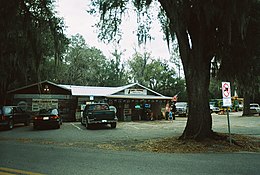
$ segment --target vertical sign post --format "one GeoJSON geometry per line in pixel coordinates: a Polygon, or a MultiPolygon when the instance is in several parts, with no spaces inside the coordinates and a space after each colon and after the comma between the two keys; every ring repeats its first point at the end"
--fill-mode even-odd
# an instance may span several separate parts
{"type": "Polygon", "coordinates": [[[231,146],[232,143],[231,138],[230,123],[229,115],[229,111],[228,107],[231,107],[232,106],[231,97],[231,93],[230,82],[222,82],[222,89],[223,103],[223,107],[226,107],[227,113],[228,128],[229,136],[229,140],[231,146]]]}

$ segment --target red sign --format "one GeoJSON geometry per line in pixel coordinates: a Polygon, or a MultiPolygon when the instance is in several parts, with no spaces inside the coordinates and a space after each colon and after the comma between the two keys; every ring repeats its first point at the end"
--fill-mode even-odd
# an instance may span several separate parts
{"type": "Polygon", "coordinates": [[[222,82],[222,94],[223,98],[230,98],[231,97],[231,93],[230,82],[222,82]]]}

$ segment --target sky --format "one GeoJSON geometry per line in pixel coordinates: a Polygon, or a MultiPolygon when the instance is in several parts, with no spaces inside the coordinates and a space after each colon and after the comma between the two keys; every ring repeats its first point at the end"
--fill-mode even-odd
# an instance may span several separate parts
{"type": "MultiPolygon", "coordinates": [[[[79,34],[83,36],[85,40],[87,45],[100,49],[106,57],[112,57],[111,53],[115,50],[115,46],[112,44],[106,44],[98,40],[98,36],[97,29],[93,26],[99,19],[87,13],[91,0],[57,0],[56,4],[56,8],[58,15],[64,19],[65,24],[67,27],[65,34],[69,37],[73,35],[79,34]]],[[[138,48],[137,36],[134,32],[137,28],[137,26],[135,14],[129,14],[124,21],[121,27],[123,33],[122,40],[120,43],[119,50],[123,52],[123,59],[128,59],[134,54],[136,49],[139,53],[144,53],[144,50],[151,53],[152,58],[160,58],[168,60],[170,59],[170,55],[168,49],[166,41],[163,41],[163,35],[160,28],[158,21],[153,21],[153,27],[151,31],[151,35],[155,39],[145,45],[145,50],[143,46],[138,48]]]]}

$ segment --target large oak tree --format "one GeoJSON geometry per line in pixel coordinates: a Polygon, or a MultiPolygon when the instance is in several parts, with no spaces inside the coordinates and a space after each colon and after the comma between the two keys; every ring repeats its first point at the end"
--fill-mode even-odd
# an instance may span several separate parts
{"type": "Polygon", "coordinates": [[[62,52],[64,51],[68,41],[63,33],[64,25],[62,20],[54,15],[56,15],[54,9],[53,0],[14,0],[10,1],[0,0],[0,26],[1,30],[0,35],[0,97],[0,104],[5,103],[4,98],[5,100],[6,91],[29,84],[33,82],[39,81],[39,67],[45,59],[53,56],[57,62],[61,57],[62,52]]]}
{"type": "MultiPolygon", "coordinates": [[[[110,41],[116,38],[117,34],[121,32],[119,26],[122,22],[122,18],[133,5],[137,14],[139,26],[138,29],[138,38],[140,42],[146,42],[146,38],[151,38],[149,32],[151,21],[149,8],[153,5],[158,6],[160,10],[159,17],[162,24],[162,28],[165,33],[165,37],[169,46],[171,38],[177,37],[181,59],[183,65],[186,80],[189,108],[189,114],[187,124],[181,138],[187,139],[189,138],[197,140],[214,136],[212,129],[212,119],[208,103],[209,97],[210,68],[213,57],[217,55],[222,55],[230,45],[234,45],[232,37],[232,32],[234,28],[238,29],[239,33],[238,37],[243,41],[249,16],[248,13],[253,1],[243,0],[157,0],[93,0],[92,3],[93,8],[89,11],[93,14],[100,14],[100,21],[97,25],[100,30],[99,38],[110,41]]],[[[226,58],[219,56],[219,60],[226,58]]]]}

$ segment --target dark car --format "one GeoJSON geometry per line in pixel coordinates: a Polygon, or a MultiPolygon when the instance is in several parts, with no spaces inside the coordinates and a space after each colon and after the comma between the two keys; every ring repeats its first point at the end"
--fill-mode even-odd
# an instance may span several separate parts
{"type": "Polygon", "coordinates": [[[57,129],[59,129],[62,124],[62,119],[59,113],[58,109],[41,109],[36,116],[33,117],[33,125],[34,129],[38,129],[40,127],[53,127],[57,129]]]}
{"type": "Polygon", "coordinates": [[[117,117],[115,113],[115,110],[112,110],[110,109],[108,104],[104,103],[94,103],[92,104],[87,104],[84,109],[82,118],[81,119],[81,124],[86,126],[87,130],[88,129],[93,125],[102,124],[110,124],[111,126],[111,128],[116,128],[117,122],[117,117]]]}
{"type": "Polygon", "coordinates": [[[25,126],[28,126],[30,123],[30,117],[29,113],[28,113],[21,108],[17,106],[0,106],[0,126],[4,127],[8,129],[13,129],[14,125],[14,124],[23,123],[24,123],[25,126]]]}

